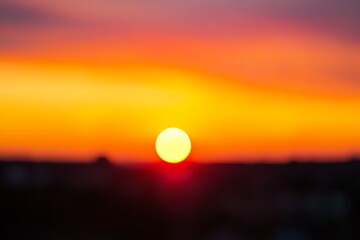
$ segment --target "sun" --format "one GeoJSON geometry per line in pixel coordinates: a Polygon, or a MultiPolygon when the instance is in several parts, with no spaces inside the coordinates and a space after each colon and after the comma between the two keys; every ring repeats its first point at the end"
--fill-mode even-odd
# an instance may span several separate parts
{"type": "Polygon", "coordinates": [[[183,130],[176,128],[167,128],[160,133],[157,138],[156,143],[156,151],[160,158],[165,161],[171,163],[177,163],[182,161],[186,159],[190,153],[191,149],[191,142],[189,137],[183,130]]]}

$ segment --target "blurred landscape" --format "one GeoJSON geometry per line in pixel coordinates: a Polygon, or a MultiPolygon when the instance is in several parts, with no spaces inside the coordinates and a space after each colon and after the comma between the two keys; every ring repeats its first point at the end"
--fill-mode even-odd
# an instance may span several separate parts
{"type": "Polygon", "coordinates": [[[92,163],[63,163],[31,162],[20,159],[1,159],[0,164],[0,186],[1,206],[0,239],[167,239],[257,239],[290,240],[315,239],[360,239],[360,160],[355,157],[332,163],[315,163],[311,160],[299,162],[292,161],[287,164],[198,164],[186,161],[177,165],[161,163],[114,165],[104,157],[100,157],[92,163]]]}
{"type": "Polygon", "coordinates": [[[360,0],[125,0],[119,1],[89,0],[0,0],[0,240],[111,240],[115,239],[224,240],[360,240],[360,0]],[[156,148],[157,137],[163,130],[174,127],[183,130],[191,140],[191,154],[180,164],[166,164],[156,148]]]}

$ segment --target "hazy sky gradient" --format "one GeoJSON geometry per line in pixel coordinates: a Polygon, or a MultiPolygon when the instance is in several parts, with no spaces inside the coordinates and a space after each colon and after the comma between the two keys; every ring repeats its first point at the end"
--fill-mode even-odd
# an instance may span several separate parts
{"type": "Polygon", "coordinates": [[[192,157],[200,162],[210,158],[270,158],[301,156],[341,156],[359,153],[360,148],[360,2],[356,0],[193,0],[105,0],[71,0],[57,1],[35,0],[0,0],[0,108],[4,114],[0,121],[0,154],[13,155],[83,157],[104,153],[118,159],[122,158],[154,160],[154,139],[161,130],[168,127],[180,127],[187,131],[195,145],[192,157]]]}

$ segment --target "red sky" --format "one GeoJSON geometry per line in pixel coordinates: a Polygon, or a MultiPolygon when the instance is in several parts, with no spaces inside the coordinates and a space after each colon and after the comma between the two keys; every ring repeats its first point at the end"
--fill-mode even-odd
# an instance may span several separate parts
{"type": "Polygon", "coordinates": [[[360,16],[360,3],[356,0],[297,0],[293,1],[235,0],[114,1],[84,0],[47,1],[43,0],[1,0],[0,8],[0,155],[12,156],[25,155],[36,158],[88,158],[98,154],[106,154],[117,161],[157,161],[154,145],[157,134],[166,127],[180,127],[188,133],[193,143],[192,160],[204,162],[222,159],[254,159],[265,158],[271,161],[293,157],[339,157],[360,154],[360,16]]]}

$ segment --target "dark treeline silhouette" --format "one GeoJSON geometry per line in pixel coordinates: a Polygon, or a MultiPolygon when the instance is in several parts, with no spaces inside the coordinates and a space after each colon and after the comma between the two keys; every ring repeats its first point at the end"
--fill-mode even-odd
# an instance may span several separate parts
{"type": "Polygon", "coordinates": [[[217,240],[246,239],[290,240],[315,239],[360,239],[360,162],[356,158],[334,163],[314,163],[262,164],[197,164],[189,162],[174,165],[162,163],[135,165],[112,165],[104,156],[92,163],[66,163],[34,162],[2,159],[0,165],[0,239],[84,239],[88,240],[127,239],[213,239],[217,240]]]}

